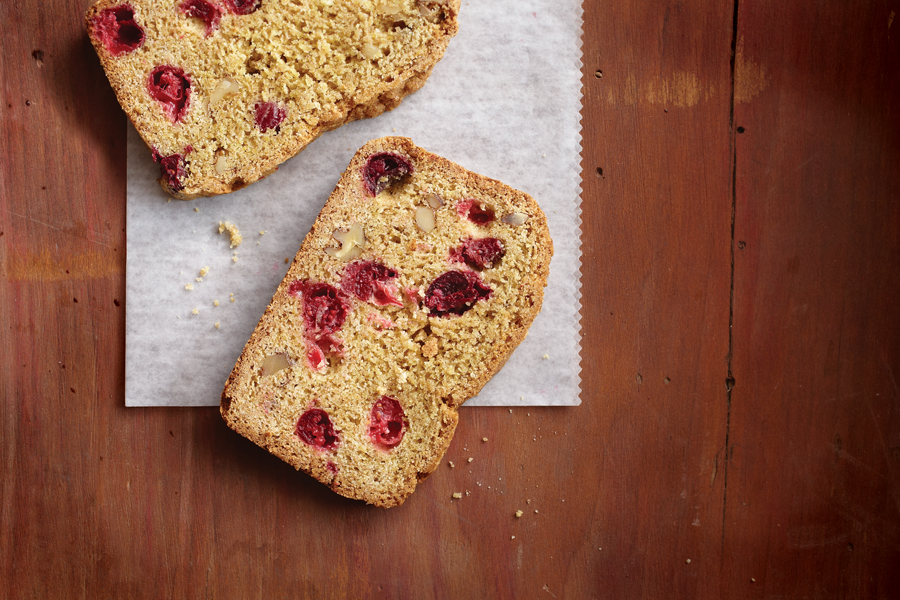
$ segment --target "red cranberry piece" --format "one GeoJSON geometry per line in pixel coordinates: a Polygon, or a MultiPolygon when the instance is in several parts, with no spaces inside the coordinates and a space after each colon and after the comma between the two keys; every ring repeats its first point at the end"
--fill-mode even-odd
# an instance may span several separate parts
{"type": "Polygon", "coordinates": [[[342,355],[341,341],[333,336],[342,326],[348,314],[349,308],[348,301],[344,293],[332,286],[324,283],[312,283],[301,281],[293,281],[289,287],[289,294],[303,298],[303,314],[308,365],[315,371],[324,371],[327,367],[326,354],[342,355]]]}
{"type": "Polygon", "coordinates": [[[169,65],[156,66],[151,73],[148,80],[148,91],[153,98],[162,104],[163,110],[173,123],[179,123],[188,109],[191,92],[191,82],[189,77],[181,68],[169,65]]]}
{"type": "Polygon", "coordinates": [[[106,49],[115,57],[133,51],[143,44],[145,37],[144,30],[134,19],[134,9],[128,4],[124,4],[101,11],[93,20],[93,33],[103,44],[106,49]]]}
{"type": "Polygon", "coordinates": [[[467,239],[463,241],[459,247],[451,249],[450,256],[451,262],[463,262],[474,269],[481,270],[487,268],[492,268],[502,257],[505,251],[501,241],[496,238],[481,238],[477,239],[467,239]]]}
{"type": "Polygon", "coordinates": [[[369,261],[355,261],[347,266],[344,271],[341,284],[342,290],[346,293],[354,296],[362,301],[372,303],[378,306],[394,305],[402,307],[404,302],[399,298],[397,288],[393,281],[398,275],[396,271],[384,265],[369,261]]]}
{"type": "Polygon", "coordinates": [[[152,153],[153,160],[159,164],[161,177],[172,191],[177,192],[184,188],[182,181],[186,174],[185,165],[186,163],[184,155],[191,151],[193,147],[189,146],[184,149],[184,154],[175,154],[164,156],[154,149],[152,153]]]}
{"type": "Polygon", "coordinates": [[[329,450],[334,449],[338,446],[340,441],[335,431],[332,423],[328,415],[324,410],[317,408],[312,408],[303,413],[298,420],[295,432],[304,443],[317,448],[329,450]]]}
{"type": "Polygon", "coordinates": [[[406,157],[390,152],[381,152],[370,156],[361,170],[365,190],[368,195],[373,197],[378,195],[392,183],[415,171],[412,164],[406,157]]]}
{"type": "Polygon", "coordinates": [[[261,0],[225,0],[225,3],[231,12],[236,15],[247,15],[252,13],[259,9],[261,5],[261,0]]]}
{"type": "Polygon", "coordinates": [[[461,315],[470,310],[476,301],[489,298],[493,292],[481,279],[480,275],[473,271],[463,270],[451,270],[438,277],[428,288],[425,295],[424,303],[432,316],[445,317],[452,314],[461,315]]]}
{"type": "Polygon", "coordinates": [[[304,322],[306,326],[307,335],[319,339],[326,335],[333,334],[341,328],[348,314],[348,307],[343,294],[336,288],[326,283],[304,283],[302,289],[304,322]]]}
{"type": "Polygon", "coordinates": [[[206,25],[205,36],[209,36],[214,30],[218,28],[222,13],[220,8],[214,4],[205,0],[184,0],[180,5],[180,9],[185,15],[202,20],[206,25]]]}
{"type": "Polygon", "coordinates": [[[255,104],[254,108],[255,112],[255,125],[264,133],[269,129],[274,129],[280,133],[280,125],[286,117],[287,113],[286,108],[280,106],[274,102],[261,102],[255,104]]]}
{"type": "Polygon", "coordinates": [[[370,440],[379,448],[386,451],[395,448],[402,441],[405,431],[405,415],[402,407],[397,400],[387,396],[384,396],[373,404],[370,420],[369,431],[370,440]]]}
{"type": "Polygon", "coordinates": [[[477,225],[486,225],[495,219],[495,214],[493,209],[489,206],[483,207],[473,199],[461,200],[457,205],[457,211],[460,217],[468,220],[477,225]]]}
{"type": "Polygon", "coordinates": [[[337,474],[339,470],[338,466],[332,461],[327,461],[326,465],[326,469],[330,472],[334,474],[337,474]]]}

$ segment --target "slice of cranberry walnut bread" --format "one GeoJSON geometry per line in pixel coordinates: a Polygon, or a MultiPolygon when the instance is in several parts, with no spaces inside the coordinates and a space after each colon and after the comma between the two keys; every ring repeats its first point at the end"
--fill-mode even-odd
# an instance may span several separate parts
{"type": "Polygon", "coordinates": [[[161,186],[175,197],[186,199],[232,192],[268,175],[322,133],[356,119],[374,117],[397,106],[404,97],[420,88],[456,33],[460,0],[128,0],[98,0],[86,13],[87,30],[121,105],[161,166],[161,186]]]}
{"type": "Polygon", "coordinates": [[[386,507],[401,504],[419,482],[437,467],[454,434],[460,404],[475,395],[504,364],[540,310],[553,250],[546,218],[534,199],[497,181],[470,172],[397,136],[370,141],[355,155],[320,214],[234,368],[222,394],[221,413],[231,428],[343,495],[386,507]]]}

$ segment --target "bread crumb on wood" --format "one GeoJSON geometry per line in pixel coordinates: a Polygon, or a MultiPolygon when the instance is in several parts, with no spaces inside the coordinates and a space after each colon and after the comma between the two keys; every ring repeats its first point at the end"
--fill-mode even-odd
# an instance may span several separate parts
{"type": "Polygon", "coordinates": [[[471,461],[472,463],[474,459],[473,457],[469,457],[467,462],[471,463],[471,461]]]}
{"type": "Polygon", "coordinates": [[[234,248],[238,246],[242,243],[242,236],[237,226],[234,224],[227,221],[220,221],[219,224],[218,233],[221,234],[227,231],[230,238],[230,248],[234,248]]]}
{"type": "Polygon", "coordinates": [[[450,468],[454,468],[455,466],[453,461],[448,461],[449,466],[450,468]]]}
{"type": "Polygon", "coordinates": [[[524,514],[522,510],[517,510],[515,513],[515,517],[517,518],[521,518],[523,515],[524,514]]]}
{"type": "Polygon", "coordinates": [[[455,499],[461,499],[462,497],[462,493],[460,492],[456,492],[452,494],[452,497],[455,499]]]}
{"type": "Polygon", "coordinates": [[[484,442],[488,442],[488,438],[487,437],[483,437],[482,440],[484,442]]]}

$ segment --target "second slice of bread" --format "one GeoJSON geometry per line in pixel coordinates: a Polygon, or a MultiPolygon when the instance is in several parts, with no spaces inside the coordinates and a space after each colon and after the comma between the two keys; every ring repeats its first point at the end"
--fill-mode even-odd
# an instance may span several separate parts
{"type": "Polygon", "coordinates": [[[235,366],[222,394],[221,413],[231,428],[345,496],[386,507],[400,504],[439,463],[456,429],[459,405],[478,393],[507,360],[540,310],[553,250],[545,216],[532,197],[492,179],[474,173],[418,147],[406,138],[391,137],[370,141],[354,157],[321,212],[235,366]]]}
{"type": "Polygon", "coordinates": [[[125,0],[99,0],[87,11],[86,24],[91,40],[121,105],[162,169],[160,183],[171,195],[185,200],[235,191],[273,172],[279,164],[298,153],[319,135],[352,120],[376,116],[397,106],[405,96],[421,88],[457,31],[458,0],[125,0]]]}

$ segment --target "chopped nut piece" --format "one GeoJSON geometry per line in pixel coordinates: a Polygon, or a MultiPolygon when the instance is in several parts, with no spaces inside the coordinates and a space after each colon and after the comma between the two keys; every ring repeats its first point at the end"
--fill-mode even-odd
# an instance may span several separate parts
{"type": "Polygon", "coordinates": [[[519,226],[525,223],[528,219],[528,215],[521,213],[509,213],[511,214],[504,215],[501,219],[501,221],[507,224],[514,226],[519,226]]]}
{"type": "Polygon", "coordinates": [[[227,77],[220,81],[215,89],[210,96],[209,101],[209,106],[213,106],[219,102],[227,96],[237,93],[240,88],[239,84],[234,78],[227,77]]]}
{"type": "Polygon", "coordinates": [[[267,377],[273,375],[282,370],[290,367],[291,363],[286,354],[280,353],[275,353],[264,358],[261,364],[259,374],[260,377],[267,377]]]}
{"type": "Polygon", "coordinates": [[[221,175],[226,172],[229,168],[228,160],[225,154],[222,153],[217,156],[215,161],[214,166],[216,173],[221,175]]]}
{"type": "Polygon", "coordinates": [[[349,229],[345,231],[338,229],[333,232],[333,238],[341,243],[341,248],[335,248],[331,247],[324,249],[328,255],[341,261],[348,262],[358,257],[366,246],[366,239],[362,228],[359,224],[354,222],[350,225],[349,229]]]}
{"type": "Polygon", "coordinates": [[[433,210],[431,208],[421,206],[416,208],[415,217],[415,221],[420,230],[426,233],[429,233],[435,229],[435,218],[433,210]]]}
{"type": "Polygon", "coordinates": [[[435,209],[439,208],[443,205],[444,201],[439,195],[433,193],[426,196],[425,201],[431,208],[435,209]]]}
{"type": "Polygon", "coordinates": [[[383,55],[381,50],[370,42],[366,42],[362,48],[362,52],[365,57],[370,60],[381,58],[383,55]]]}

